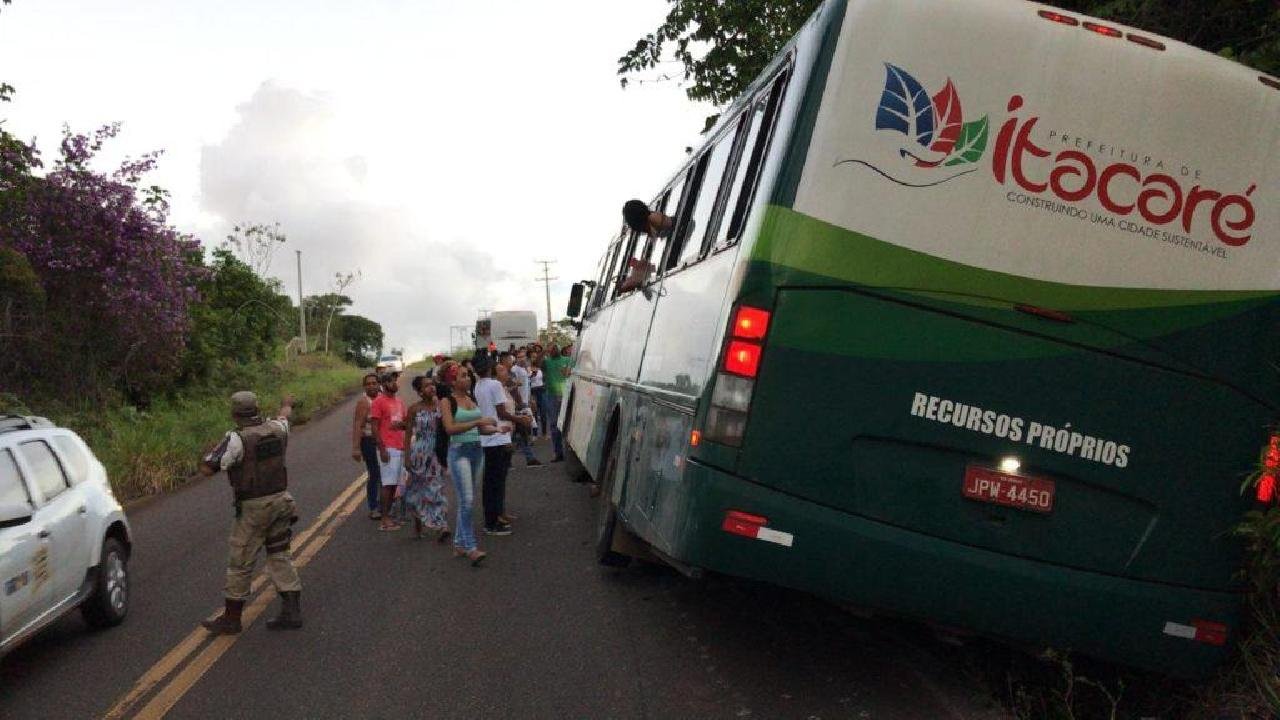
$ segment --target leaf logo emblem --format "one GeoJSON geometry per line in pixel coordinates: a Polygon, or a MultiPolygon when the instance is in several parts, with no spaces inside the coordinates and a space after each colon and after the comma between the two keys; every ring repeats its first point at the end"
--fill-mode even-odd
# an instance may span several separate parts
{"type": "Polygon", "coordinates": [[[907,135],[920,145],[927,148],[933,139],[934,129],[934,112],[933,103],[921,84],[905,70],[886,62],[886,80],[876,117],[875,129],[891,129],[907,135]]]}
{"type": "Polygon", "coordinates": [[[875,129],[899,132],[912,141],[899,150],[901,157],[911,159],[915,166],[924,168],[947,167],[976,163],[985,151],[989,133],[987,116],[972,122],[964,122],[961,100],[953,82],[948,77],[941,89],[931,97],[917,79],[901,67],[885,62],[886,74],[885,86],[875,115],[875,129]]]}

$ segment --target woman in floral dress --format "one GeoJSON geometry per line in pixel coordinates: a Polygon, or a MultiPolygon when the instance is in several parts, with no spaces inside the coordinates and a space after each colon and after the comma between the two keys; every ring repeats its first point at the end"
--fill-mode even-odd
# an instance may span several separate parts
{"type": "Polygon", "coordinates": [[[435,451],[439,414],[435,385],[428,377],[418,376],[411,383],[421,400],[410,407],[406,414],[410,420],[406,427],[406,447],[408,451],[406,466],[408,478],[403,499],[406,515],[413,520],[416,537],[421,537],[425,528],[434,531],[438,542],[445,542],[451,536],[446,518],[447,500],[444,491],[444,472],[435,451]]]}

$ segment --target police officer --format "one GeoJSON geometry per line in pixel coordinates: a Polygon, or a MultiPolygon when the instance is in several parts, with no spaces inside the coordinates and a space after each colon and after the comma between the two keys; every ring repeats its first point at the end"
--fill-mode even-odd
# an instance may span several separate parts
{"type": "Polygon", "coordinates": [[[218,619],[201,621],[211,634],[235,634],[241,631],[241,615],[250,591],[252,575],[259,550],[265,547],[268,573],[282,602],[279,615],[265,624],[272,630],[301,628],[300,597],[301,585],[289,551],[292,525],[297,519],[294,500],[287,488],[285,457],[293,399],[286,396],[277,418],[266,420],[260,414],[256,394],[241,390],[231,396],[232,414],[237,430],[228,431],[218,446],[202,459],[200,470],[206,477],[226,469],[234,495],[236,516],[229,540],[229,554],[225,591],[225,611],[218,619]]]}

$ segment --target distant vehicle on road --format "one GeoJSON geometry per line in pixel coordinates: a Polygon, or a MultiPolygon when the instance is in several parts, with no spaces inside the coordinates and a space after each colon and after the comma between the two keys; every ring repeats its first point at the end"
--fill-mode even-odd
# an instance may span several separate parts
{"type": "Polygon", "coordinates": [[[1241,545],[1231,531],[1249,509],[1273,505],[1280,466],[1280,376],[1273,365],[1280,356],[1280,148],[1272,131],[1280,108],[1280,81],[1171,39],[1027,2],[828,0],[705,136],[706,141],[649,204],[675,218],[669,238],[624,231],[609,243],[593,279],[562,423],[569,446],[604,489],[598,549],[603,562],[625,562],[622,552],[645,548],[692,573],[703,568],[804,589],[849,604],[1037,646],[1048,645],[1177,675],[1204,676],[1225,657],[1242,619],[1241,545]],[[656,270],[640,288],[625,287],[626,269],[643,262],[656,270]],[[1241,482],[1262,469],[1257,491],[1241,496],[1241,482]]]}
{"type": "Polygon", "coordinates": [[[120,624],[128,614],[130,595],[128,566],[133,540],[123,509],[112,493],[104,467],[76,434],[41,418],[0,414],[0,656],[77,606],[91,625],[102,627],[120,624]]]}
{"type": "Polygon", "coordinates": [[[395,355],[385,355],[380,357],[376,365],[375,372],[380,374],[384,372],[402,373],[404,370],[404,362],[402,357],[395,355]]]}
{"type": "Polygon", "coordinates": [[[477,321],[475,335],[475,348],[480,349],[487,348],[490,342],[494,343],[498,350],[506,350],[513,344],[518,347],[536,342],[538,337],[537,317],[535,311],[494,311],[486,318],[477,321]]]}

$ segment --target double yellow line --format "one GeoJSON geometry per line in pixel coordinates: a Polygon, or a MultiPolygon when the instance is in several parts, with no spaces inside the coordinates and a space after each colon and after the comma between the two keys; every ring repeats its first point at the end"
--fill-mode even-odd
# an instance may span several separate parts
{"type": "MultiPolygon", "coordinates": [[[[212,636],[202,627],[197,627],[142,675],[130,690],[118,700],[104,716],[104,720],[119,720],[127,717],[150,720],[162,719],[167,713],[236,641],[241,635],[212,636]],[[134,710],[144,700],[148,700],[140,709],[134,710]]],[[[334,499],[307,529],[298,534],[294,542],[294,565],[299,568],[304,567],[329,540],[337,528],[362,502],[366,475],[361,475],[334,499]]],[[[247,630],[269,605],[275,594],[261,591],[268,581],[265,572],[257,574],[251,586],[250,599],[242,614],[242,626],[247,630]]],[[[221,614],[219,610],[208,616],[212,619],[221,614]]]]}

